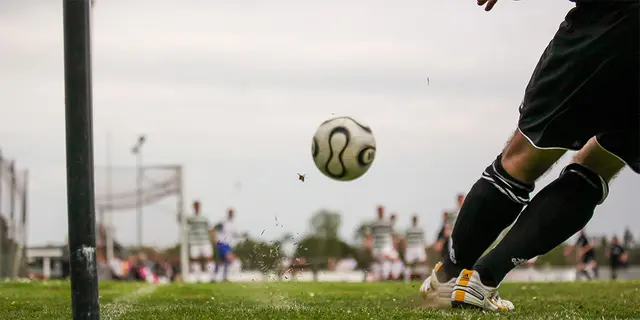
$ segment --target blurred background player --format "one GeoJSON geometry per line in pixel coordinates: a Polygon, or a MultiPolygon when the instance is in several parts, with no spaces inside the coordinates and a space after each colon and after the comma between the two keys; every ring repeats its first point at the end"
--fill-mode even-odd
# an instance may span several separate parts
{"type": "Polygon", "coordinates": [[[405,246],[405,257],[406,267],[405,278],[410,279],[417,274],[416,266],[426,266],[427,260],[425,237],[424,230],[418,224],[418,216],[414,214],[412,218],[411,225],[406,231],[404,240],[405,246]]]}
{"type": "Polygon", "coordinates": [[[624,247],[618,237],[614,236],[612,240],[611,246],[607,249],[607,255],[610,261],[611,275],[611,279],[615,281],[618,277],[619,270],[625,266],[628,258],[628,255],[624,247]]]}
{"type": "Polygon", "coordinates": [[[398,232],[397,227],[397,213],[392,213],[390,217],[391,231],[393,246],[394,254],[392,255],[392,259],[391,274],[388,280],[399,280],[403,273],[405,266],[399,255],[400,249],[401,244],[402,246],[402,235],[398,232]]]}
{"type": "Polygon", "coordinates": [[[200,213],[200,201],[193,201],[193,207],[194,215],[187,218],[188,230],[189,252],[191,271],[197,282],[198,281],[208,281],[204,278],[210,278],[210,271],[214,269],[212,238],[213,233],[210,228],[210,224],[208,219],[200,213]],[[203,258],[205,260],[207,272],[203,272],[202,263],[203,258]]]}
{"type": "Polygon", "coordinates": [[[465,195],[462,193],[458,193],[456,196],[456,205],[455,209],[450,211],[447,218],[446,223],[452,229],[455,224],[456,220],[461,209],[465,199],[465,195]]]}
{"type": "Polygon", "coordinates": [[[569,255],[575,248],[576,252],[576,257],[578,261],[576,280],[580,279],[580,275],[584,275],[589,280],[591,280],[598,277],[598,266],[595,258],[596,254],[594,246],[589,240],[583,228],[579,234],[579,236],[574,246],[567,247],[565,251],[565,256],[569,255]]]}
{"type": "Polygon", "coordinates": [[[239,238],[237,231],[233,222],[234,216],[234,210],[230,207],[227,212],[227,219],[216,225],[216,243],[220,259],[220,265],[216,265],[214,272],[214,279],[218,280],[218,273],[221,268],[222,270],[222,281],[228,281],[228,272],[230,264],[237,260],[232,250],[232,249],[236,244],[239,238]]]}
{"type": "Polygon", "coordinates": [[[433,249],[445,260],[448,256],[448,246],[449,238],[451,234],[451,226],[453,226],[448,223],[451,221],[449,217],[451,215],[448,211],[444,211],[442,217],[442,226],[437,236],[436,241],[433,246],[433,249]]]}
{"type": "Polygon", "coordinates": [[[388,279],[391,273],[392,262],[395,257],[394,255],[395,251],[393,247],[392,230],[390,221],[385,219],[384,214],[384,207],[378,205],[377,212],[377,219],[370,227],[365,236],[367,243],[372,249],[372,253],[374,261],[372,267],[375,280],[388,279]]]}

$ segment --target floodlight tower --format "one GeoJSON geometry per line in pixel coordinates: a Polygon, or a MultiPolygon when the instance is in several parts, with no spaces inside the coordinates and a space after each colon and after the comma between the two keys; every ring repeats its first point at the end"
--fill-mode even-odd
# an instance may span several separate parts
{"type": "Polygon", "coordinates": [[[142,235],[142,207],[143,185],[143,181],[142,154],[141,149],[144,144],[146,140],[145,135],[140,135],[135,145],[131,149],[132,153],[136,156],[136,194],[136,206],[137,228],[137,237],[138,247],[141,248],[143,244],[142,235]]]}

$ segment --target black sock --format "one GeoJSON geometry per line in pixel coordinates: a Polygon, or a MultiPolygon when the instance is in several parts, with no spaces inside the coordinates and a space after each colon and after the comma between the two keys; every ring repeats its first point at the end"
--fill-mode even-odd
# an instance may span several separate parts
{"type": "Polygon", "coordinates": [[[544,254],[559,245],[585,226],[592,216],[596,206],[604,200],[608,192],[608,187],[605,181],[595,173],[580,164],[571,164],[564,169],[558,178],[540,191],[523,211],[514,225],[498,245],[491,251],[480,259],[473,268],[480,273],[482,282],[486,285],[496,287],[514,267],[536,256],[544,254]]]}
{"type": "Polygon", "coordinates": [[[471,269],[477,260],[488,248],[505,228],[512,224],[529,199],[529,194],[535,187],[517,181],[508,174],[501,165],[501,155],[499,155],[493,163],[486,168],[481,177],[473,186],[466,197],[458,215],[451,237],[451,250],[448,258],[444,258],[442,272],[437,275],[441,282],[458,276],[462,269],[471,269]]]}

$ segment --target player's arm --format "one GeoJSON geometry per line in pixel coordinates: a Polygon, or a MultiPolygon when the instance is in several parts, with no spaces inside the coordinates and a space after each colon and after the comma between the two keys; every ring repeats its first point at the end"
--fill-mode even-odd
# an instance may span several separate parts
{"type": "Polygon", "coordinates": [[[565,257],[569,255],[573,250],[574,246],[572,245],[570,246],[565,247],[563,253],[565,257]]]}
{"type": "Polygon", "coordinates": [[[626,249],[622,247],[621,246],[621,251],[619,259],[621,263],[626,263],[628,259],[628,253],[626,249]]]}
{"type": "Polygon", "coordinates": [[[216,231],[216,226],[212,226],[210,222],[207,222],[207,228],[209,235],[209,237],[211,242],[214,243],[216,242],[216,235],[217,229],[216,231]]]}
{"type": "Polygon", "coordinates": [[[435,251],[439,253],[443,250],[442,249],[444,241],[444,236],[445,232],[444,227],[438,234],[436,242],[432,246],[435,251]]]}
{"type": "Polygon", "coordinates": [[[436,252],[440,253],[442,251],[444,244],[444,240],[443,238],[439,238],[434,244],[433,247],[436,252]]]}
{"type": "Polygon", "coordinates": [[[575,248],[577,252],[579,247],[581,240],[579,237],[575,244],[568,246],[564,249],[564,255],[565,257],[569,255],[575,248]]]}
{"type": "Polygon", "coordinates": [[[623,251],[620,256],[620,260],[622,263],[626,263],[628,259],[628,253],[627,251],[623,251]]]}
{"type": "Polygon", "coordinates": [[[407,241],[408,233],[405,233],[403,236],[402,241],[402,243],[403,249],[404,247],[406,251],[407,245],[407,241]]]}
{"type": "Polygon", "coordinates": [[[364,245],[366,249],[371,249],[373,245],[373,241],[372,234],[370,230],[366,230],[364,234],[364,245]]]}
{"type": "Polygon", "coordinates": [[[594,248],[594,245],[591,243],[590,243],[585,246],[583,246],[580,250],[580,256],[584,255],[585,254],[590,250],[594,248]]]}
{"type": "Polygon", "coordinates": [[[399,242],[400,240],[396,232],[394,231],[393,230],[391,234],[392,240],[392,244],[395,250],[398,250],[399,248],[399,242]]]}

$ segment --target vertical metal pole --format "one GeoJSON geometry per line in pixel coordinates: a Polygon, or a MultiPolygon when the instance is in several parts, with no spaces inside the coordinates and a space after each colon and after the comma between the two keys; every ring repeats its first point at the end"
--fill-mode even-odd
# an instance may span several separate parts
{"type": "Polygon", "coordinates": [[[74,320],[99,319],[98,282],[96,268],[95,214],[92,105],[91,58],[91,36],[90,29],[91,7],[90,0],[63,0],[65,93],[66,153],[68,219],[71,277],[72,316],[74,320]]]}
{"type": "Polygon", "coordinates": [[[142,171],[142,157],[140,147],[136,155],[136,179],[137,189],[136,204],[137,226],[137,237],[138,247],[142,248],[143,244],[142,227],[143,220],[142,213],[142,205],[143,185],[142,180],[143,176],[142,171]]]}
{"type": "Polygon", "coordinates": [[[16,271],[14,267],[16,261],[18,244],[17,241],[17,223],[15,217],[15,211],[17,192],[18,194],[15,167],[15,161],[12,160],[9,164],[9,179],[10,183],[9,188],[9,205],[8,234],[8,241],[9,245],[8,252],[8,257],[9,263],[7,268],[8,270],[8,277],[12,278],[16,277],[16,271]]]}
{"type": "Polygon", "coordinates": [[[15,213],[16,198],[17,190],[17,185],[15,167],[15,162],[11,161],[9,164],[9,179],[10,183],[9,188],[9,209],[8,238],[11,240],[15,240],[15,230],[16,226],[15,213]]]}
{"type": "Polygon", "coordinates": [[[28,203],[28,182],[29,174],[28,170],[24,170],[23,175],[22,195],[21,214],[21,244],[19,253],[19,257],[16,268],[17,272],[17,276],[24,276],[23,271],[27,271],[22,268],[26,266],[26,261],[24,264],[22,260],[26,260],[27,236],[27,225],[28,203]]]}
{"type": "Polygon", "coordinates": [[[107,154],[106,191],[106,203],[103,207],[105,218],[106,248],[106,256],[109,263],[114,259],[113,218],[111,207],[112,203],[112,179],[113,171],[111,159],[111,139],[110,132],[107,132],[107,139],[106,143],[107,149],[106,156],[107,154]]]}
{"type": "Polygon", "coordinates": [[[180,245],[180,265],[181,273],[183,280],[187,279],[189,272],[188,249],[187,217],[184,211],[184,198],[183,175],[182,167],[178,167],[177,170],[178,187],[177,212],[179,216],[179,222],[180,226],[179,230],[181,247],[180,245]]]}

